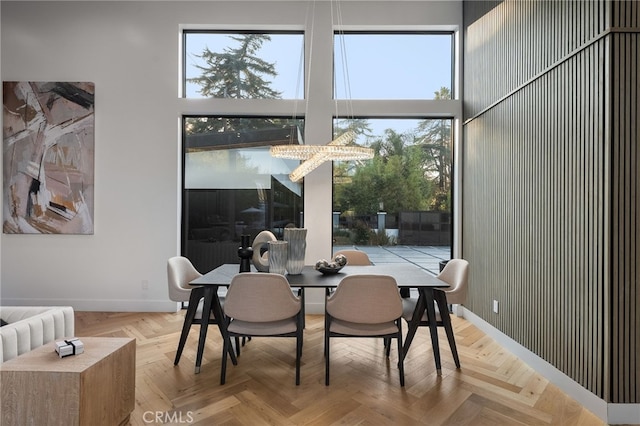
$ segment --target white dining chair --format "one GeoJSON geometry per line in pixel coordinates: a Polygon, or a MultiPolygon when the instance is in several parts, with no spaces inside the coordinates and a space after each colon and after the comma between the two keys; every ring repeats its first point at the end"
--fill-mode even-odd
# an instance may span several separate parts
{"type": "MultiPolygon", "coordinates": [[[[294,295],[286,278],[279,274],[246,272],[234,276],[227,292],[224,308],[225,322],[229,336],[237,338],[242,337],[291,337],[296,338],[296,359],[295,363],[296,375],[295,384],[300,385],[300,361],[302,353],[303,333],[303,315],[301,298],[294,295]]],[[[225,384],[226,376],[226,361],[229,342],[225,340],[221,368],[221,384],[225,384]]]]}
{"type": "MultiPolygon", "coordinates": [[[[169,259],[167,264],[168,291],[170,300],[183,303],[188,302],[187,309],[179,342],[174,362],[174,366],[178,364],[188,336],[192,324],[202,324],[204,291],[203,287],[195,287],[188,284],[203,275],[196,269],[188,258],[181,256],[176,256],[169,259]]],[[[218,321],[212,313],[208,318],[208,324],[218,324],[218,321]]],[[[224,307],[225,296],[219,296],[220,302],[224,307]]],[[[236,341],[236,349],[239,355],[239,338],[236,341]]]]}
{"type": "MultiPolygon", "coordinates": [[[[450,259],[437,278],[449,284],[450,288],[442,290],[443,289],[433,291],[443,293],[446,299],[446,306],[452,303],[463,304],[466,300],[469,270],[469,262],[463,259],[450,259]]],[[[453,331],[450,326],[450,322],[446,323],[443,320],[442,314],[436,303],[435,307],[436,319],[436,326],[445,328],[449,344],[457,367],[459,368],[460,364],[453,331]]],[[[418,301],[418,297],[402,298],[403,308],[403,317],[407,323],[413,322],[413,317],[418,301]]],[[[426,312],[424,312],[418,323],[418,327],[428,327],[430,324],[428,320],[426,312]]],[[[409,337],[406,342],[409,346],[413,337],[409,337]]]]}
{"type": "MultiPolygon", "coordinates": [[[[350,275],[341,280],[335,291],[326,300],[325,325],[325,384],[329,386],[330,378],[330,338],[345,337],[359,337],[382,338],[387,342],[395,338],[398,344],[398,364],[401,386],[404,386],[404,368],[402,340],[402,300],[399,294],[396,280],[392,276],[382,275],[362,274],[364,275],[350,275]]],[[[385,348],[385,356],[389,356],[387,348],[385,348]]]]}

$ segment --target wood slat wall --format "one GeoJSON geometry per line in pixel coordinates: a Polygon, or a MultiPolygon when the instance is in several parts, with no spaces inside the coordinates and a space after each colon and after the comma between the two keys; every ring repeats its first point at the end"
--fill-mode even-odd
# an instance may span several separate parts
{"type": "Polygon", "coordinates": [[[611,237],[611,320],[610,324],[611,342],[611,400],[615,402],[640,402],[640,272],[638,268],[640,261],[640,195],[638,166],[640,162],[638,126],[640,122],[640,83],[638,66],[640,45],[640,3],[634,2],[614,2],[612,9],[611,61],[610,76],[611,87],[610,124],[612,144],[611,237]]]}
{"type": "Polygon", "coordinates": [[[640,326],[638,272],[638,154],[638,4],[634,2],[586,1],[465,2],[464,94],[465,112],[463,167],[463,254],[472,264],[469,309],[553,365],[598,396],[612,403],[640,402],[640,326]],[[499,315],[492,312],[492,300],[500,301],[499,315]]]}

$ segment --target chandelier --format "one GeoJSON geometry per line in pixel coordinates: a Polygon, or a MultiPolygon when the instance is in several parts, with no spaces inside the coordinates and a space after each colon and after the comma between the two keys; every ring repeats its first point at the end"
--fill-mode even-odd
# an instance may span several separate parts
{"type": "Polygon", "coordinates": [[[374,155],[373,150],[355,145],[348,145],[355,137],[354,131],[347,131],[327,145],[279,145],[270,147],[270,153],[273,157],[291,159],[304,160],[297,168],[293,170],[289,177],[292,182],[297,182],[313,170],[326,161],[346,161],[371,159],[374,155]]]}
{"type": "MultiPolygon", "coordinates": [[[[289,177],[292,182],[299,182],[305,176],[326,161],[347,161],[366,160],[374,157],[374,153],[373,149],[359,146],[354,143],[355,133],[350,130],[342,134],[332,141],[325,145],[296,145],[295,144],[270,146],[270,153],[272,157],[279,158],[299,160],[304,160],[301,164],[290,173],[289,177]]],[[[311,67],[309,64],[309,77],[311,73],[311,67]]],[[[307,92],[307,106],[309,101],[307,92]]],[[[332,8],[332,20],[333,18],[333,6],[332,8]]],[[[313,32],[313,23],[311,28],[313,32]]]]}

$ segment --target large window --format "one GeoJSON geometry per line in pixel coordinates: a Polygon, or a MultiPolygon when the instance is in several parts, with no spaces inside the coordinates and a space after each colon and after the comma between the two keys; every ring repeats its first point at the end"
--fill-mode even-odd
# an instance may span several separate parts
{"type": "MultiPolygon", "coordinates": [[[[276,159],[269,156],[270,145],[302,143],[304,120],[274,115],[266,111],[252,111],[248,116],[215,114],[212,110],[209,115],[183,115],[183,128],[182,254],[189,257],[198,270],[205,272],[224,263],[238,263],[237,250],[242,235],[250,235],[252,240],[260,231],[267,229],[281,237],[283,226],[302,226],[303,188],[300,183],[292,183],[287,176],[298,165],[297,161],[276,159]]],[[[187,98],[228,98],[240,100],[266,99],[275,102],[303,97],[304,81],[302,77],[304,36],[302,32],[260,31],[190,31],[183,31],[183,96],[187,98]]]]}
{"type": "Polygon", "coordinates": [[[269,146],[279,144],[298,143],[304,121],[270,117],[219,117],[189,116],[183,118],[184,175],[182,227],[183,241],[182,253],[191,259],[198,270],[207,271],[224,263],[238,263],[237,250],[241,235],[250,235],[252,240],[260,231],[268,229],[281,238],[283,228],[288,225],[302,226],[303,188],[301,184],[290,182],[288,175],[298,165],[297,161],[272,158],[269,153],[269,146]]]}
{"type": "Polygon", "coordinates": [[[363,119],[335,120],[334,127],[337,135],[348,128],[356,131],[358,144],[371,147],[375,150],[375,158],[365,162],[335,163],[333,171],[333,215],[333,240],[335,246],[391,246],[398,245],[421,246],[451,246],[451,235],[452,119],[363,119]]]}
{"type": "Polygon", "coordinates": [[[407,245],[451,247],[451,178],[452,124],[459,111],[453,110],[454,86],[453,33],[396,31],[392,32],[338,32],[330,25],[318,25],[313,31],[325,31],[334,37],[312,37],[316,41],[333,42],[333,46],[317,46],[304,53],[306,33],[286,31],[183,31],[182,91],[183,139],[182,255],[189,257],[202,273],[224,263],[238,263],[237,250],[242,234],[253,237],[266,228],[280,237],[284,226],[321,227],[313,234],[328,236],[333,222],[333,245],[384,246],[407,245]],[[308,218],[321,212],[326,222],[312,224],[304,221],[304,182],[293,183],[288,177],[300,161],[271,158],[268,147],[282,144],[323,143],[319,135],[328,134],[332,127],[336,136],[349,127],[357,132],[356,144],[372,147],[377,155],[369,161],[334,163],[334,180],[316,182],[315,191],[333,191],[333,206],[319,205],[314,197],[307,197],[308,218]],[[304,137],[304,125],[315,132],[304,137]],[[327,87],[333,74],[334,89],[327,87]]]}
{"type": "Polygon", "coordinates": [[[333,175],[333,246],[438,246],[450,250],[452,239],[452,118],[414,117],[389,118],[389,104],[385,100],[398,101],[414,99],[438,101],[452,99],[453,87],[453,33],[413,33],[335,32],[334,37],[334,96],[338,99],[370,99],[367,108],[374,111],[379,104],[380,116],[358,117],[340,117],[334,120],[334,134],[338,135],[350,128],[356,133],[356,143],[373,148],[376,156],[367,162],[335,163],[333,175]]]}

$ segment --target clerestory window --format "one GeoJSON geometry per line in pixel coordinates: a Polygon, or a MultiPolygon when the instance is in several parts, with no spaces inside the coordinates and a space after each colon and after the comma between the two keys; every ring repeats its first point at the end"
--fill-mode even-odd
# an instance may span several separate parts
{"type": "Polygon", "coordinates": [[[335,97],[339,99],[442,99],[440,93],[442,88],[447,88],[450,95],[453,91],[453,33],[415,32],[337,32],[334,35],[335,97]]]}
{"type": "Polygon", "coordinates": [[[190,98],[276,99],[294,99],[303,97],[304,85],[304,73],[300,72],[303,62],[304,37],[302,32],[214,31],[206,31],[184,30],[183,35],[183,97],[190,98]]]}

